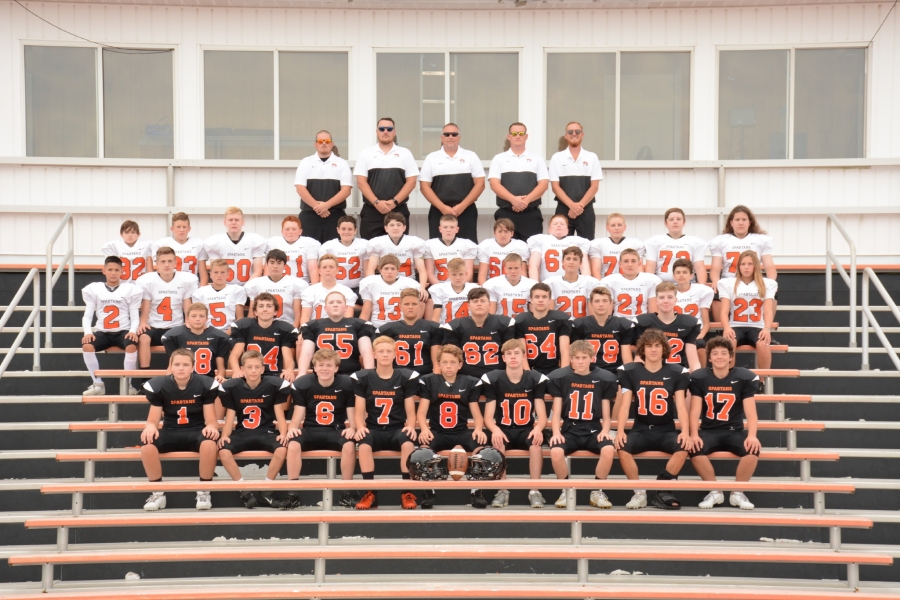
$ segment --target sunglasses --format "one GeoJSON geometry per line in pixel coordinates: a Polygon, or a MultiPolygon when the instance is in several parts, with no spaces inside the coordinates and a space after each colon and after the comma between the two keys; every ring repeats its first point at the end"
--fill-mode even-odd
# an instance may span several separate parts
{"type": "Polygon", "coordinates": [[[525,132],[509,132],[509,136],[510,135],[514,137],[519,136],[525,136],[528,134],[525,132]]]}
{"type": "Polygon", "coordinates": [[[455,137],[459,136],[459,132],[442,132],[442,136],[447,137],[455,137]]]}
{"type": "Polygon", "coordinates": [[[582,134],[582,130],[580,129],[575,129],[571,130],[566,130],[567,135],[578,135],[582,134]]]}
{"type": "Polygon", "coordinates": [[[386,132],[384,131],[390,132],[394,131],[394,127],[390,126],[385,126],[381,127],[377,127],[380,132],[386,132]]]}
{"type": "Polygon", "coordinates": [[[316,143],[319,144],[328,144],[332,143],[332,140],[330,139],[316,139],[316,143]]]}

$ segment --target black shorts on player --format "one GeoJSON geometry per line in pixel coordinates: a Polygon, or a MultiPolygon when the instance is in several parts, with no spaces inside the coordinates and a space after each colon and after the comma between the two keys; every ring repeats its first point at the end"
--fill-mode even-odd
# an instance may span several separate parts
{"type": "Polygon", "coordinates": [[[283,445],[277,439],[279,433],[277,430],[265,428],[251,429],[246,429],[242,428],[234,431],[229,437],[230,441],[223,444],[221,450],[227,450],[234,454],[246,451],[263,451],[274,452],[283,445]]]}
{"type": "Polygon", "coordinates": [[[177,429],[163,428],[158,431],[159,435],[152,443],[157,449],[160,454],[175,452],[199,452],[201,444],[205,441],[213,441],[205,437],[202,432],[202,428],[177,429]]]}
{"type": "Polygon", "coordinates": [[[356,444],[352,439],[345,438],[342,434],[343,430],[333,427],[307,427],[302,428],[300,438],[294,440],[300,442],[302,451],[327,450],[332,451],[341,452],[345,444],[356,444]]]}
{"type": "Polygon", "coordinates": [[[532,440],[528,437],[534,429],[531,427],[526,427],[504,428],[500,427],[501,430],[508,440],[504,445],[504,450],[519,450],[528,451],[532,445],[532,440]]]}
{"type": "Polygon", "coordinates": [[[466,430],[449,432],[440,430],[439,428],[431,429],[434,437],[428,445],[433,451],[438,452],[445,450],[449,450],[457,446],[461,446],[467,452],[472,452],[479,446],[472,437],[472,431],[467,429],[466,430]]]}
{"type": "Polygon", "coordinates": [[[561,432],[566,441],[557,444],[551,443],[549,448],[559,447],[563,448],[565,455],[569,457],[574,451],[586,450],[598,455],[601,453],[602,448],[614,445],[608,438],[598,442],[599,430],[594,430],[583,428],[576,428],[572,427],[567,431],[561,432]]]}
{"type": "Polygon", "coordinates": [[[706,339],[702,338],[697,338],[695,341],[695,345],[698,350],[700,349],[704,349],[706,346],[706,339]]]}
{"type": "Polygon", "coordinates": [[[147,335],[150,339],[150,346],[163,346],[162,338],[170,329],[156,328],[151,327],[141,335],[147,335]]]}
{"type": "Polygon", "coordinates": [[[137,346],[136,342],[126,338],[127,330],[121,330],[112,332],[98,331],[94,332],[94,341],[90,343],[94,348],[94,352],[101,352],[113,347],[119,348],[124,350],[129,346],[137,346]]]}
{"type": "Polygon", "coordinates": [[[735,334],[735,347],[739,347],[743,345],[749,345],[755,348],[757,344],[759,335],[762,330],[761,328],[749,327],[734,327],[733,330],[735,334]]]}
{"type": "MultiPolygon", "coordinates": [[[[298,216],[301,222],[303,236],[313,238],[320,243],[320,244],[338,237],[337,228],[339,219],[347,214],[343,209],[331,208],[328,217],[321,217],[312,210],[301,210],[298,216]]],[[[308,205],[303,204],[304,208],[308,205]]]]}
{"type": "Polygon", "coordinates": [[[359,446],[366,445],[371,446],[373,452],[384,451],[400,451],[403,444],[407,442],[414,443],[402,428],[394,429],[374,428],[368,425],[369,431],[363,439],[359,441],[359,446]]]}
{"type": "Polygon", "coordinates": [[[674,424],[655,426],[647,426],[640,423],[636,423],[627,436],[627,440],[622,450],[627,453],[633,455],[651,451],[658,451],[670,454],[685,451],[678,442],[679,433],[675,429],[674,424]]]}
{"type": "Polygon", "coordinates": [[[758,456],[759,452],[750,453],[746,450],[744,443],[748,435],[748,431],[741,429],[702,429],[698,432],[700,438],[703,442],[703,448],[691,452],[691,456],[707,456],[714,452],[729,452],[739,457],[751,455],[758,456]]]}

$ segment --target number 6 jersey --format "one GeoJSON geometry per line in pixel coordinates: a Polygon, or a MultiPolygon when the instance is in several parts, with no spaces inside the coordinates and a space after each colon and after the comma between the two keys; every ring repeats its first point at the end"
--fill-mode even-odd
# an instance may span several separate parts
{"type": "Polygon", "coordinates": [[[390,379],[383,379],[378,376],[376,369],[358,371],[350,376],[353,384],[354,395],[364,398],[367,413],[365,421],[366,427],[371,429],[388,430],[398,430],[405,426],[407,419],[405,400],[417,396],[419,372],[407,369],[394,369],[390,379]]]}
{"type": "Polygon", "coordinates": [[[98,331],[109,332],[115,332],[124,330],[134,332],[139,324],[139,315],[142,298],[142,290],[135,285],[125,282],[114,288],[110,288],[103,282],[94,282],[83,288],[82,294],[85,305],[85,311],[82,323],[85,335],[91,334],[93,316],[97,318],[96,327],[98,331]]]}
{"type": "Polygon", "coordinates": [[[205,425],[203,407],[208,404],[213,404],[218,396],[220,385],[214,379],[201,375],[193,374],[185,388],[181,389],[175,381],[173,375],[155,377],[144,383],[143,390],[151,406],[162,407],[163,411],[163,428],[202,429],[205,425]]]}
{"type": "Polygon", "coordinates": [[[347,407],[354,407],[355,400],[352,381],[348,375],[335,375],[334,380],[331,385],[325,386],[321,384],[316,373],[301,376],[292,383],[293,390],[292,394],[295,407],[302,407],[306,409],[305,416],[302,427],[307,428],[327,427],[340,430],[344,429],[347,418],[347,407]]]}
{"type": "Polygon", "coordinates": [[[237,422],[233,431],[244,429],[250,430],[259,428],[268,429],[275,428],[277,420],[274,406],[288,402],[291,387],[290,383],[278,377],[270,376],[263,376],[255,389],[249,386],[245,378],[232,378],[221,384],[219,394],[223,407],[234,410],[237,422]]]}

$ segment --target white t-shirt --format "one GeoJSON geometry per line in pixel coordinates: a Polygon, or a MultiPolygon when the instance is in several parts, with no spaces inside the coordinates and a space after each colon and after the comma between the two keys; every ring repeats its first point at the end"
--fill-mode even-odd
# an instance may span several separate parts
{"type": "Polygon", "coordinates": [[[82,322],[85,335],[92,334],[92,328],[93,318],[96,314],[96,331],[113,332],[124,331],[135,332],[139,324],[142,290],[132,283],[124,282],[111,291],[104,282],[94,282],[83,288],[82,295],[85,305],[85,310],[82,322]]]}
{"type": "Polygon", "coordinates": [[[601,278],[611,275],[619,273],[619,258],[622,251],[626,249],[632,249],[637,251],[640,257],[642,266],[646,256],[646,251],[644,242],[636,238],[626,236],[622,238],[618,244],[614,242],[608,237],[597,238],[591,242],[589,253],[590,258],[601,258],[601,278]]]}
{"type": "Polygon", "coordinates": [[[308,265],[310,260],[317,260],[321,243],[312,238],[301,236],[293,243],[287,242],[281,235],[266,239],[266,255],[270,250],[277,249],[284,251],[288,258],[284,272],[285,276],[292,276],[297,277],[309,283],[310,279],[308,265]]]}
{"type": "Polygon", "coordinates": [[[151,244],[151,257],[155,260],[157,252],[161,247],[170,247],[175,251],[176,257],[176,270],[190,273],[199,276],[199,262],[206,261],[207,257],[204,247],[204,239],[193,237],[188,238],[184,244],[178,243],[173,237],[169,236],[156,241],[151,244]]]}
{"type": "Polygon", "coordinates": [[[532,253],[537,252],[541,255],[540,270],[540,280],[544,281],[551,277],[564,275],[563,263],[563,252],[567,247],[575,246],[581,249],[585,257],[589,255],[591,241],[579,236],[567,236],[559,239],[549,234],[537,234],[529,238],[527,242],[529,254],[529,260],[532,253]]]}
{"type": "MultiPolygon", "coordinates": [[[[332,153],[330,157],[324,161],[316,153],[306,157],[299,163],[295,176],[294,185],[301,185],[307,188],[312,197],[321,202],[327,201],[339,193],[343,186],[352,186],[352,174],[348,162],[332,153]]],[[[312,212],[312,207],[301,201],[301,212],[312,212]]],[[[346,208],[346,201],[334,206],[332,210],[338,210],[346,208]]]]}
{"type": "Polygon", "coordinates": [[[692,283],[690,289],[684,292],[677,292],[677,297],[675,309],[675,313],[692,315],[700,319],[701,315],[701,309],[710,309],[715,293],[713,289],[706,285],[702,284],[692,283]]]}
{"type": "Polygon", "coordinates": [[[418,181],[430,183],[433,190],[440,200],[449,206],[455,206],[464,200],[472,190],[474,186],[474,178],[486,177],[479,157],[473,152],[459,147],[452,158],[442,148],[427,155],[424,161],[418,181]]]}
{"type": "Polygon", "coordinates": [[[148,261],[152,261],[151,252],[151,241],[138,239],[133,246],[128,246],[122,239],[108,242],[102,246],[101,251],[103,257],[116,256],[122,260],[123,265],[121,281],[134,283],[141,275],[146,274],[148,261]]]}
{"type": "Polygon", "coordinates": [[[349,246],[345,246],[339,239],[333,239],[325,242],[319,247],[318,258],[327,254],[335,255],[339,264],[336,276],[337,281],[354,290],[358,288],[364,272],[364,262],[367,257],[368,242],[360,238],[355,238],[349,246]]]}
{"type": "Polygon", "coordinates": [[[442,283],[434,285],[429,288],[429,292],[433,300],[435,308],[441,307],[440,318],[439,324],[448,323],[454,319],[469,315],[468,306],[468,292],[479,285],[469,282],[465,283],[461,292],[457,292],[453,290],[451,282],[447,281],[442,283]]]}
{"type": "Polygon", "coordinates": [[[522,258],[523,264],[523,268],[527,269],[527,264],[530,256],[526,242],[517,239],[513,239],[505,246],[501,246],[493,237],[480,242],[477,249],[477,260],[478,264],[485,263],[489,264],[488,274],[488,278],[495,278],[505,273],[502,262],[509,254],[513,253],[517,254],[522,258]]]}
{"type": "Polygon", "coordinates": [[[720,299],[730,301],[730,307],[729,324],[732,328],[739,327],[763,328],[765,324],[764,319],[764,300],[773,299],[778,289],[778,285],[776,281],[767,278],[763,279],[765,290],[765,297],[761,298],[756,282],[745,283],[741,281],[736,281],[732,279],[720,279],[717,284],[720,299]]]}
{"type": "Polygon", "coordinates": [[[310,319],[315,320],[323,318],[327,316],[324,311],[325,302],[327,295],[333,292],[340,292],[344,297],[348,306],[353,306],[357,303],[358,296],[353,290],[346,286],[338,283],[333,287],[327,290],[321,282],[320,282],[310,286],[303,291],[300,296],[302,308],[312,308],[312,313],[310,319]]]}
{"type": "Polygon", "coordinates": [[[142,300],[150,300],[150,307],[148,323],[152,328],[168,329],[184,324],[184,312],[183,308],[184,300],[190,299],[199,286],[197,277],[189,273],[176,271],[170,282],[165,282],[157,272],[148,273],[140,277],[137,284],[142,289],[142,300]]]}
{"type": "Polygon", "coordinates": [[[238,242],[233,242],[226,233],[216,234],[206,239],[204,245],[204,250],[210,260],[221,259],[228,261],[229,269],[228,282],[243,286],[251,277],[254,258],[263,258],[266,253],[266,240],[258,234],[244,232],[238,242]]]}
{"type": "Polygon", "coordinates": [[[645,241],[646,253],[646,260],[655,261],[657,265],[655,274],[663,281],[674,281],[673,271],[673,264],[677,259],[682,258],[688,259],[693,263],[704,260],[707,246],[705,241],[695,236],[685,235],[677,239],[672,239],[667,233],[651,237],[645,241]]]}
{"type": "Polygon", "coordinates": [[[293,301],[300,298],[303,291],[310,287],[306,281],[292,276],[284,276],[276,282],[266,275],[249,281],[244,287],[248,297],[252,302],[260,293],[267,292],[279,297],[279,306],[276,312],[276,318],[291,324],[294,323],[295,316],[293,305],[293,301]]]}
{"type": "Polygon", "coordinates": [[[710,254],[714,257],[720,257],[724,260],[720,278],[735,278],[737,269],[737,260],[742,252],[749,250],[754,250],[761,262],[763,256],[773,255],[773,239],[767,235],[749,233],[742,239],[730,234],[722,234],[709,241],[710,254]]]}
{"type": "Polygon", "coordinates": [[[663,281],[655,275],[640,271],[632,281],[620,273],[609,276],[601,280],[600,284],[609,288],[612,293],[617,315],[635,321],[637,316],[648,312],[648,299],[656,297],[656,287],[663,281]]]}
{"type": "Polygon", "coordinates": [[[511,284],[504,274],[485,281],[483,287],[488,290],[491,301],[497,303],[497,309],[496,314],[512,317],[528,310],[531,289],[538,282],[526,277],[521,277],[516,285],[511,284]]]}
{"type": "Polygon", "coordinates": [[[373,257],[381,258],[386,255],[395,255],[401,263],[399,271],[402,277],[416,278],[415,259],[423,257],[425,241],[420,238],[404,234],[396,244],[391,239],[389,235],[379,236],[369,241],[367,249],[367,260],[373,257]]]}
{"type": "Polygon", "coordinates": [[[467,239],[456,237],[451,244],[445,244],[441,238],[435,238],[427,240],[424,244],[422,254],[425,259],[434,259],[436,276],[439,281],[444,282],[449,280],[449,274],[447,263],[454,258],[469,259],[474,260],[477,255],[478,248],[475,243],[467,239]]]}
{"type": "Polygon", "coordinates": [[[555,309],[564,312],[574,318],[586,317],[588,313],[588,300],[590,292],[595,288],[601,285],[600,281],[593,277],[580,274],[575,282],[566,281],[564,276],[556,276],[548,278],[544,281],[551,289],[551,294],[555,302],[555,309]]]}
{"type": "Polygon", "coordinates": [[[209,311],[208,326],[221,330],[228,329],[235,320],[236,312],[236,306],[246,304],[248,297],[243,286],[232,284],[226,284],[222,290],[215,290],[211,284],[201,287],[193,293],[192,298],[193,302],[200,302],[206,305],[209,311]]]}
{"type": "Polygon", "coordinates": [[[402,318],[400,307],[400,292],[407,288],[420,289],[419,281],[405,277],[399,277],[392,285],[385,282],[381,275],[373,275],[363,279],[359,286],[360,297],[365,301],[371,301],[373,305],[371,318],[369,320],[372,324],[378,327],[390,321],[396,321],[402,318]]]}

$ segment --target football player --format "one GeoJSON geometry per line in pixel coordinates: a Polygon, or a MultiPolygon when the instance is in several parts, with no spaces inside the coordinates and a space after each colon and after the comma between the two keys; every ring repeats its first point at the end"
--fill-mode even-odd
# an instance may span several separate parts
{"type": "Polygon", "coordinates": [[[517,254],[520,258],[528,255],[528,248],[526,242],[514,238],[515,226],[511,219],[504,218],[496,220],[493,226],[494,237],[483,241],[478,246],[477,257],[479,265],[478,270],[478,282],[481,286],[489,279],[496,278],[506,273],[504,259],[512,253],[517,254]]]}
{"type": "Polygon", "coordinates": [[[436,368],[443,335],[439,325],[434,321],[419,318],[420,310],[419,291],[413,288],[408,288],[400,292],[400,308],[402,315],[402,320],[387,323],[376,329],[375,334],[391,337],[395,342],[395,367],[410,368],[422,374],[438,372],[436,368]]]}
{"type": "Polygon", "coordinates": [[[634,343],[634,323],[614,314],[614,305],[611,291],[605,287],[597,287],[590,291],[589,303],[592,314],[575,320],[572,324],[571,341],[585,340],[593,346],[595,353],[593,361],[599,368],[615,374],[619,366],[632,362],[631,347],[634,343]]]}
{"type": "Polygon", "coordinates": [[[723,337],[733,342],[736,348],[746,343],[756,348],[757,364],[760,369],[767,369],[771,367],[771,331],[775,314],[774,298],[778,289],[777,281],[763,277],[760,267],[759,258],[754,250],[743,251],[738,260],[738,277],[718,280],[718,289],[720,301],[720,319],[723,324],[723,337]]]}
{"type": "Polygon", "coordinates": [[[381,268],[380,259],[388,255],[394,255],[399,261],[399,273],[404,277],[417,279],[421,288],[427,287],[428,281],[423,255],[425,241],[415,236],[406,235],[407,225],[406,217],[399,213],[392,212],[384,215],[384,227],[386,235],[376,237],[370,240],[367,249],[367,262],[364,276],[371,276],[381,268]]]}
{"type": "Polygon", "coordinates": [[[150,248],[150,255],[155,257],[160,247],[170,247],[176,252],[176,270],[191,273],[198,277],[200,281],[207,281],[208,277],[206,262],[207,258],[204,248],[204,241],[200,238],[189,236],[191,229],[190,218],[185,212],[178,212],[172,216],[172,223],[170,229],[172,235],[153,242],[150,248]]]}
{"type": "Polygon", "coordinates": [[[641,259],[637,250],[631,249],[625,249],[619,255],[619,273],[607,276],[599,284],[609,288],[613,295],[616,315],[635,321],[637,316],[649,312],[656,312],[655,287],[662,282],[660,278],[653,274],[640,271],[641,259]]]}
{"type": "Polygon", "coordinates": [[[226,259],[216,259],[210,262],[209,273],[211,283],[197,289],[192,296],[193,302],[200,302],[207,306],[209,313],[208,325],[230,334],[230,325],[236,321],[244,318],[244,311],[248,298],[243,286],[227,283],[229,268],[226,259]]]}
{"type": "Polygon", "coordinates": [[[467,238],[458,238],[459,228],[457,217],[451,214],[445,214],[440,217],[440,237],[430,239],[423,244],[423,256],[429,284],[434,285],[450,280],[449,262],[454,259],[464,260],[465,274],[464,282],[473,282],[474,261],[479,247],[467,238]]]}
{"type": "Polygon", "coordinates": [[[662,281],[674,281],[672,269],[674,261],[680,258],[690,259],[694,266],[698,283],[705,284],[707,280],[707,274],[704,260],[707,248],[706,242],[698,237],[686,235],[682,232],[686,221],[685,213],[679,208],[671,208],[665,211],[664,220],[668,233],[653,236],[645,241],[646,255],[644,272],[657,275],[662,281]]]}
{"type": "MultiPolygon", "coordinates": [[[[243,286],[252,278],[261,277],[263,270],[263,258],[266,253],[266,240],[256,233],[243,232],[244,222],[243,212],[239,207],[231,206],[226,209],[224,219],[225,233],[216,234],[206,239],[204,243],[204,250],[209,259],[225,259],[229,267],[228,282],[243,286]]],[[[204,279],[200,285],[208,284],[204,279]]]]}
{"type": "Polygon", "coordinates": [[[239,359],[246,350],[254,350],[261,353],[266,367],[266,375],[277,375],[290,382],[295,378],[294,363],[294,350],[299,332],[289,324],[274,318],[278,308],[278,298],[267,292],[261,292],[252,305],[256,317],[242,319],[232,324],[231,335],[233,346],[228,365],[232,371],[232,377],[243,377],[239,359]]]}
{"type": "Polygon", "coordinates": [[[357,222],[353,216],[346,215],[339,218],[337,222],[338,238],[324,242],[319,250],[319,255],[331,254],[337,257],[339,266],[336,277],[337,281],[356,292],[363,277],[364,263],[366,257],[368,244],[366,240],[356,237],[357,231],[357,222]]]}
{"type": "Polygon", "coordinates": [[[294,327],[299,327],[301,320],[301,294],[310,287],[307,282],[296,277],[285,274],[287,257],[283,250],[274,249],[267,252],[265,264],[265,276],[256,278],[246,283],[244,287],[246,293],[251,302],[249,317],[254,317],[252,301],[262,292],[267,292],[278,298],[279,309],[276,314],[276,318],[290,324],[294,327]]]}
{"type": "Polygon", "coordinates": [[[709,247],[712,258],[710,270],[710,281],[713,289],[717,288],[718,280],[724,278],[733,278],[737,276],[737,259],[742,252],[749,250],[755,251],[765,271],[767,279],[777,280],[777,271],[772,257],[773,251],[773,241],[759,225],[752,211],[744,205],[737,205],[729,213],[723,233],[709,241],[709,247]]]}
{"type": "Polygon", "coordinates": [[[606,230],[609,236],[595,239],[591,243],[588,255],[591,268],[591,276],[600,279],[619,272],[618,260],[621,251],[630,248],[637,251],[643,264],[645,253],[645,247],[643,242],[637,238],[625,236],[626,224],[624,216],[620,213],[615,212],[608,214],[606,222],[606,230]]]}
{"type": "Polygon", "coordinates": [[[151,241],[140,240],[140,227],[135,221],[127,220],[122,223],[120,230],[121,240],[115,240],[108,242],[101,247],[101,252],[105,257],[118,256],[123,262],[121,280],[125,282],[136,283],[140,276],[153,271],[153,256],[151,252],[151,241]]]}
{"type": "Polygon", "coordinates": [[[353,317],[354,309],[358,299],[357,295],[353,290],[337,281],[337,274],[340,268],[337,257],[325,253],[318,258],[318,273],[320,281],[305,289],[300,296],[301,305],[300,318],[300,323],[306,323],[312,319],[321,319],[324,314],[324,308],[325,298],[334,291],[339,292],[344,296],[347,305],[345,313],[345,317],[353,317]]]}
{"type": "Polygon", "coordinates": [[[515,253],[510,253],[502,261],[504,273],[488,280],[484,283],[483,287],[488,290],[490,297],[490,308],[491,314],[497,314],[509,317],[513,317],[526,311],[528,307],[528,301],[531,289],[538,282],[526,277],[522,276],[524,262],[520,255],[515,253]]]}
{"type": "Polygon", "coordinates": [[[370,321],[377,327],[391,321],[397,321],[401,319],[401,312],[399,308],[401,290],[409,288],[418,289],[420,298],[423,302],[422,309],[424,315],[424,303],[429,297],[428,292],[413,279],[406,277],[400,277],[400,261],[395,255],[385,255],[377,262],[380,274],[367,277],[360,282],[360,295],[363,300],[363,307],[360,314],[360,318],[370,321]]]}
{"type": "Polygon", "coordinates": [[[468,281],[469,273],[469,266],[462,258],[453,258],[446,264],[445,268],[449,273],[450,280],[432,285],[429,290],[434,306],[431,316],[431,321],[441,324],[469,315],[467,296],[470,290],[478,287],[477,285],[468,281]]]}
{"type": "Polygon", "coordinates": [[[361,319],[346,316],[348,307],[343,293],[339,291],[332,291],[325,298],[325,317],[310,321],[301,326],[300,331],[301,338],[298,363],[298,371],[300,375],[305,375],[310,367],[312,358],[317,349],[331,349],[336,352],[340,361],[339,373],[348,374],[356,372],[363,368],[369,369],[374,368],[374,362],[371,343],[374,336],[374,328],[372,324],[361,319]]]}
{"type": "Polygon", "coordinates": [[[582,252],[582,261],[579,265],[577,271],[585,275],[591,275],[587,257],[590,246],[590,241],[579,236],[569,235],[569,220],[565,214],[555,214],[550,218],[547,234],[539,234],[532,236],[527,240],[529,252],[528,275],[531,279],[538,281],[545,281],[551,277],[563,275],[563,252],[570,247],[578,247],[582,252]]]}
{"type": "Polygon", "coordinates": [[[285,252],[286,260],[282,275],[295,277],[304,281],[309,284],[318,282],[317,261],[320,250],[320,243],[314,238],[302,236],[302,227],[300,219],[295,216],[286,216],[282,222],[281,235],[266,239],[266,254],[276,249],[285,252]]]}
{"type": "Polygon", "coordinates": [[[526,353],[529,368],[546,375],[553,371],[569,365],[569,347],[572,324],[569,315],[558,310],[552,310],[553,303],[550,287],[543,283],[536,283],[530,291],[530,310],[514,316],[514,337],[524,339],[526,346],[526,353]]]}
{"type": "Polygon", "coordinates": [[[701,329],[695,342],[698,354],[698,358],[702,366],[706,365],[705,339],[710,327],[710,309],[715,293],[709,286],[690,282],[693,277],[693,265],[688,259],[677,259],[672,266],[675,279],[677,295],[675,312],[694,316],[701,320],[701,329]]]}
{"type": "Polygon", "coordinates": [[[702,323],[695,317],[675,312],[677,292],[674,282],[663,282],[656,287],[657,312],[644,314],[638,317],[635,326],[635,337],[639,338],[647,329],[656,329],[662,332],[668,340],[670,348],[670,352],[666,360],[666,364],[678,364],[692,371],[700,368],[695,341],[702,328],[702,323]]]}
{"type": "Polygon", "coordinates": [[[171,355],[177,348],[186,348],[194,352],[195,362],[195,373],[202,375],[213,376],[220,383],[225,380],[225,367],[231,348],[231,342],[228,335],[212,327],[207,326],[208,314],[206,306],[201,303],[194,303],[189,306],[184,325],[167,330],[161,339],[167,354],[171,355]]]}
{"type": "Polygon", "coordinates": [[[550,287],[552,296],[555,301],[555,308],[577,319],[587,315],[587,298],[591,290],[603,284],[592,276],[579,273],[579,269],[583,266],[585,253],[575,245],[563,249],[562,263],[564,274],[546,279],[544,283],[550,287]]]}
{"type": "Polygon", "coordinates": [[[490,371],[503,368],[500,359],[500,349],[503,343],[513,337],[515,321],[506,317],[490,314],[490,302],[488,292],[483,288],[474,288],[468,292],[469,315],[452,321],[441,326],[444,336],[444,343],[457,346],[463,351],[465,363],[461,373],[478,378],[490,371]]]}

